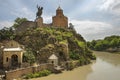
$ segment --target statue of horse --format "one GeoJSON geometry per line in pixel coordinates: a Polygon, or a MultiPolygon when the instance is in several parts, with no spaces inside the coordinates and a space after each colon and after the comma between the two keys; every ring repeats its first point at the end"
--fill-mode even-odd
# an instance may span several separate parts
{"type": "Polygon", "coordinates": [[[41,7],[37,5],[38,12],[36,14],[36,18],[37,18],[41,17],[42,13],[43,7],[41,7]]]}

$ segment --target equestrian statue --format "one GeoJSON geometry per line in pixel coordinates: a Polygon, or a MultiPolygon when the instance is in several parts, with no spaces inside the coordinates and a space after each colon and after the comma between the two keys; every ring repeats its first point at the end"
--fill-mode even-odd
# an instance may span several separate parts
{"type": "Polygon", "coordinates": [[[40,18],[42,14],[43,7],[41,7],[37,5],[37,8],[38,10],[36,14],[36,18],[40,18]]]}

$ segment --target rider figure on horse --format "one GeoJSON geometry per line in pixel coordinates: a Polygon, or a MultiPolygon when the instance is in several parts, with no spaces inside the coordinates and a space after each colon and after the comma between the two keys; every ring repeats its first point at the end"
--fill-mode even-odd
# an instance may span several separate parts
{"type": "Polygon", "coordinates": [[[38,12],[36,14],[36,18],[40,18],[42,14],[43,7],[41,7],[37,5],[38,12]]]}

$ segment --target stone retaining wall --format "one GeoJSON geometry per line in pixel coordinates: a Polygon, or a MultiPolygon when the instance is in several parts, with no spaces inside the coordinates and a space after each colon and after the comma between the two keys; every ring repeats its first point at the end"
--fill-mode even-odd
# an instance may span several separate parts
{"type": "Polygon", "coordinates": [[[33,66],[25,68],[18,69],[10,71],[7,71],[6,74],[6,80],[11,80],[16,79],[26,74],[37,72],[38,72],[45,69],[52,70],[50,71],[55,70],[52,68],[54,68],[52,64],[42,64],[38,66],[33,66]]]}

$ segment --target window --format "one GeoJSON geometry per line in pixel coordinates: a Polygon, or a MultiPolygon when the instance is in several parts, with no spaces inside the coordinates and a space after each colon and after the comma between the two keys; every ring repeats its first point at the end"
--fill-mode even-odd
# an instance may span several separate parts
{"type": "Polygon", "coordinates": [[[53,64],[54,62],[55,61],[50,62],[53,64]]]}
{"type": "Polygon", "coordinates": [[[11,48],[13,46],[12,42],[11,44],[11,48]]]}
{"type": "Polygon", "coordinates": [[[6,59],[6,62],[8,62],[8,56],[6,59]]]}

